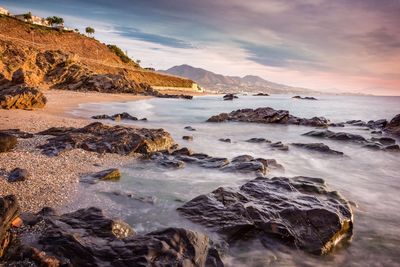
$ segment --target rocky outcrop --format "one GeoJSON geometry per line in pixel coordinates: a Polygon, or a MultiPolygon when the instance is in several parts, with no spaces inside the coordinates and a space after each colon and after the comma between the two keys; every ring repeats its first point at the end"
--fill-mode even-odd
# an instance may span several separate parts
{"type": "Polygon", "coordinates": [[[34,134],[22,131],[19,129],[6,129],[4,130],[0,130],[0,134],[3,134],[1,133],[12,135],[16,137],[26,139],[31,138],[35,135],[34,134]]]}
{"type": "Polygon", "coordinates": [[[265,178],[258,178],[243,185],[238,189],[227,188],[221,187],[208,194],[199,196],[188,202],[178,209],[182,215],[192,221],[203,225],[221,234],[230,243],[240,240],[258,238],[265,246],[270,247],[277,243],[289,245],[316,254],[326,254],[342,240],[351,237],[353,226],[353,215],[349,203],[335,191],[330,191],[323,180],[318,178],[300,177],[290,178],[276,177],[271,179],[265,178]]]}
{"type": "Polygon", "coordinates": [[[400,114],[398,114],[388,123],[384,129],[384,131],[385,131],[391,134],[395,135],[400,136],[400,114]]]}
{"type": "Polygon", "coordinates": [[[6,87],[0,88],[0,108],[7,109],[24,109],[43,108],[47,101],[45,96],[38,89],[30,87],[23,85],[16,85],[10,86],[6,85],[6,87]]]}
{"type": "Polygon", "coordinates": [[[314,97],[306,97],[296,96],[291,97],[294,99],[310,100],[318,100],[314,97]]]}
{"type": "Polygon", "coordinates": [[[137,153],[142,154],[148,154],[154,152],[167,150],[175,144],[170,134],[162,129],[131,128],[118,125],[116,126],[108,126],[98,122],[94,122],[82,128],[51,128],[38,134],[47,135],[54,135],[55,137],[48,139],[47,143],[40,146],[44,153],[48,155],[58,155],[61,151],[76,148],[80,148],[89,151],[100,153],[114,153],[122,155],[129,155],[137,153]]]}
{"type": "Polygon", "coordinates": [[[319,152],[325,154],[338,155],[342,156],[345,154],[342,152],[330,149],[330,147],[322,143],[306,143],[308,144],[300,143],[294,143],[291,145],[302,148],[312,151],[314,151],[319,152]]]}
{"type": "Polygon", "coordinates": [[[17,144],[17,139],[15,136],[8,133],[4,133],[0,132],[0,153],[3,152],[7,152],[14,148],[17,144]]]}
{"type": "Polygon", "coordinates": [[[267,108],[249,109],[242,109],[234,111],[230,113],[222,113],[218,115],[210,117],[206,122],[216,122],[233,121],[255,123],[260,123],[267,124],[271,123],[276,124],[289,124],[310,126],[319,127],[327,127],[329,122],[326,118],[322,117],[314,117],[310,119],[300,118],[289,114],[289,111],[283,110],[276,110],[272,108],[266,107],[267,108]]]}
{"type": "MultiPolygon", "coordinates": [[[[128,120],[135,121],[139,120],[138,118],[133,116],[126,112],[122,112],[124,113],[119,113],[112,115],[105,115],[107,114],[100,115],[96,115],[91,117],[92,119],[96,119],[100,120],[107,119],[116,121],[123,120],[128,120]]],[[[147,121],[147,119],[146,118],[142,118],[141,121],[147,121]]]]}
{"type": "Polygon", "coordinates": [[[223,100],[226,100],[224,101],[228,100],[232,100],[236,98],[237,98],[239,97],[234,94],[227,94],[223,96],[223,100]]]}
{"type": "Polygon", "coordinates": [[[19,217],[20,211],[19,206],[17,201],[15,197],[11,195],[4,197],[0,197],[0,259],[3,257],[10,243],[11,239],[11,234],[10,229],[14,220],[19,217]]]}
{"type": "Polygon", "coordinates": [[[359,135],[343,132],[335,132],[328,130],[323,130],[319,131],[315,130],[317,131],[311,131],[304,134],[302,135],[314,137],[331,139],[345,141],[349,141],[359,143],[363,143],[368,141],[363,137],[359,135]]]}
{"type": "Polygon", "coordinates": [[[265,93],[256,93],[258,94],[253,94],[253,96],[269,96],[269,94],[265,93]]]}
{"type": "Polygon", "coordinates": [[[85,183],[94,184],[100,181],[117,181],[120,179],[121,175],[119,169],[111,168],[113,169],[109,169],[94,173],[89,174],[82,177],[80,181],[85,183]]]}
{"type": "Polygon", "coordinates": [[[43,260],[59,263],[56,265],[44,265],[48,266],[119,266],[123,267],[134,266],[142,267],[149,266],[182,266],[195,267],[199,266],[222,267],[223,265],[218,253],[214,248],[210,239],[204,234],[180,228],[169,228],[139,236],[128,224],[121,221],[112,220],[104,216],[101,210],[96,208],[89,208],[58,216],[53,210],[47,208],[32,218],[30,225],[43,224],[43,230],[26,240],[22,234],[18,248],[14,251],[14,255],[10,255],[16,265],[21,261],[31,260],[38,264],[44,264],[43,260]]]}

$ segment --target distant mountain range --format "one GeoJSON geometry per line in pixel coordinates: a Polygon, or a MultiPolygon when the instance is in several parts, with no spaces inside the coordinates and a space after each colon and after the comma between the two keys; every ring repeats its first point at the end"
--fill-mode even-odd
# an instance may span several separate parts
{"type": "Polygon", "coordinates": [[[175,66],[167,70],[161,70],[160,72],[166,73],[172,75],[190,79],[195,81],[202,87],[206,89],[225,93],[248,92],[253,93],[257,92],[272,93],[278,94],[281,93],[314,94],[318,94],[319,92],[309,89],[289,86],[272,82],[264,79],[258,76],[250,75],[244,76],[243,78],[236,76],[226,76],[214,73],[201,68],[196,68],[189,65],[181,65],[179,66],[175,66]]]}

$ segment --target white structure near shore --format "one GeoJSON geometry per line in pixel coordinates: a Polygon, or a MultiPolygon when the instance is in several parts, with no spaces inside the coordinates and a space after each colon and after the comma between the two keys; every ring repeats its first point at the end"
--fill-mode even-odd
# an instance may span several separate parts
{"type": "Polygon", "coordinates": [[[153,86],[151,87],[157,90],[168,90],[175,91],[192,92],[204,92],[204,89],[199,86],[198,85],[197,83],[193,83],[191,87],[181,87],[163,86],[153,86]]]}
{"type": "Polygon", "coordinates": [[[6,9],[0,6],[0,14],[3,15],[10,15],[10,12],[6,9]]]}
{"type": "Polygon", "coordinates": [[[15,15],[14,17],[22,21],[34,24],[44,26],[49,27],[53,26],[47,21],[49,20],[42,18],[38,16],[31,15],[31,17],[30,19],[26,19],[25,16],[27,15],[23,14],[19,14],[21,15],[15,15]]]}

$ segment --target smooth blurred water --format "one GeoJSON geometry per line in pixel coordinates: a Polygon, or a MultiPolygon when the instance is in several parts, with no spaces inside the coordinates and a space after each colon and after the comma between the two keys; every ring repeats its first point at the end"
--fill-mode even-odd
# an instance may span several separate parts
{"type": "MultiPolygon", "coordinates": [[[[249,154],[257,157],[274,158],[285,167],[285,173],[273,172],[269,176],[282,176],[291,177],[299,175],[325,178],[331,189],[338,191],[348,199],[358,204],[355,213],[354,237],[350,246],[339,249],[330,255],[322,257],[311,256],[295,250],[267,251],[258,244],[244,249],[240,246],[232,248],[225,258],[226,266],[399,266],[400,248],[400,166],[399,153],[372,151],[355,144],[337,141],[317,139],[301,135],[314,128],[302,126],[266,125],[243,123],[205,123],[209,116],[242,108],[271,107],[277,109],[289,110],[292,115],[303,117],[325,116],[333,122],[340,122],[353,119],[369,120],[390,119],[400,112],[400,97],[332,96],[319,96],[319,101],[297,100],[285,95],[275,95],[266,97],[241,96],[233,101],[222,101],[220,96],[195,97],[193,101],[172,99],[155,99],[122,103],[85,104],[73,112],[76,116],[89,117],[93,115],[127,112],[140,118],[146,117],[149,122],[117,122],[121,124],[152,128],[163,128],[172,134],[176,142],[197,152],[203,152],[211,155],[231,158],[238,155],[249,154]],[[287,152],[273,150],[266,144],[252,144],[244,141],[253,137],[260,137],[289,144],[293,142],[309,143],[322,141],[333,149],[344,152],[347,157],[333,157],[310,152],[293,147],[287,152]],[[192,135],[195,139],[191,142],[182,140],[182,135],[192,135]],[[231,144],[218,141],[219,137],[233,139],[231,144]],[[183,128],[189,125],[197,129],[194,133],[183,128]]],[[[76,202],[79,207],[95,205],[100,206],[111,214],[126,219],[138,232],[146,232],[169,226],[185,227],[206,232],[201,226],[193,224],[178,215],[175,209],[197,195],[207,193],[221,186],[238,186],[255,177],[250,175],[234,174],[187,165],[184,169],[172,170],[159,167],[152,163],[134,161],[123,168],[123,179],[117,183],[102,183],[86,188],[76,202]],[[139,196],[156,198],[155,205],[135,200],[102,193],[116,190],[134,193],[139,196]]],[[[348,126],[344,128],[332,128],[333,131],[344,131],[362,135],[369,139],[372,135],[369,131],[359,127],[348,126]]],[[[213,238],[218,239],[215,235],[209,233],[213,238]]]]}

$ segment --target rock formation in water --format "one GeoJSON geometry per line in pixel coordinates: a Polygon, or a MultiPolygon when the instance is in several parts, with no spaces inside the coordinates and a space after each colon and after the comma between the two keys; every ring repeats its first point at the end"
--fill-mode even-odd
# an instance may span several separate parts
{"type": "Polygon", "coordinates": [[[230,243],[240,240],[258,238],[267,248],[277,242],[299,248],[311,253],[326,254],[342,240],[351,237],[353,225],[353,215],[349,203],[335,191],[330,191],[323,180],[318,178],[300,177],[290,178],[276,177],[271,179],[265,178],[258,178],[247,183],[236,189],[221,187],[206,195],[200,195],[177,209],[182,215],[192,221],[203,225],[221,234],[230,243]]]}
{"type": "Polygon", "coordinates": [[[303,97],[296,95],[298,96],[294,96],[291,98],[295,99],[310,100],[318,100],[314,97],[303,97]]]}
{"type": "Polygon", "coordinates": [[[227,94],[223,96],[223,100],[226,100],[224,101],[228,100],[232,100],[237,98],[239,97],[234,94],[227,94]]]}
{"type": "Polygon", "coordinates": [[[53,135],[54,137],[47,140],[46,144],[40,146],[44,153],[48,155],[57,155],[64,150],[79,148],[89,151],[93,151],[99,153],[114,153],[122,155],[130,155],[135,153],[146,154],[154,152],[167,150],[175,144],[170,134],[162,129],[131,128],[118,125],[116,126],[108,126],[98,122],[94,122],[82,128],[68,128],[62,127],[49,129],[40,133],[42,135],[53,135]]]}
{"type": "Polygon", "coordinates": [[[385,131],[391,134],[395,135],[400,136],[400,114],[398,114],[388,123],[384,129],[384,131],[385,131]]]}
{"type": "Polygon", "coordinates": [[[343,156],[345,154],[342,152],[330,149],[330,147],[322,143],[306,143],[308,144],[300,143],[292,143],[291,145],[313,151],[322,152],[320,153],[335,155],[339,155],[343,156]]]}
{"type": "Polygon", "coordinates": [[[267,124],[271,123],[278,124],[286,124],[301,125],[319,127],[327,127],[329,122],[330,121],[323,117],[314,117],[310,119],[300,118],[289,114],[289,111],[283,110],[276,110],[272,108],[266,107],[267,108],[249,109],[241,109],[234,111],[230,113],[223,113],[210,117],[206,122],[217,122],[232,121],[258,123],[262,123],[267,124]]]}

